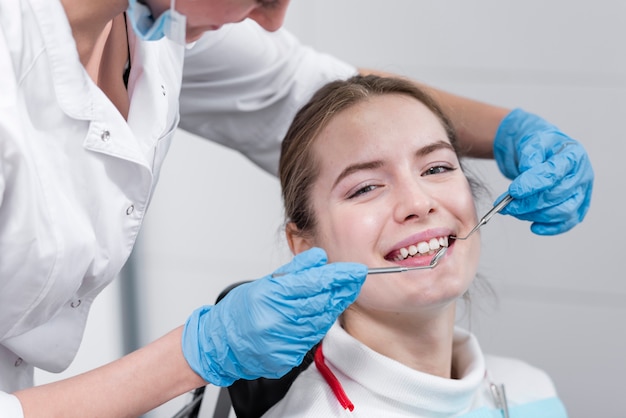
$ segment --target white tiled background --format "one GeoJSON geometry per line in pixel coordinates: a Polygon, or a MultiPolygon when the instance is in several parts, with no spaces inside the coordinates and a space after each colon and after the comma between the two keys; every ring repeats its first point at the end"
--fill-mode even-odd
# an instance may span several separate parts
{"type": "MultiPolygon", "coordinates": [[[[506,217],[495,217],[483,231],[482,277],[495,288],[496,298],[475,293],[470,325],[487,352],[521,358],[549,371],[572,418],[603,417],[624,417],[623,398],[626,388],[626,274],[621,266],[626,247],[622,237],[626,232],[624,187],[626,147],[623,128],[626,117],[626,3],[621,0],[530,0],[520,1],[484,0],[396,0],[388,2],[368,0],[293,1],[286,24],[302,41],[357,65],[392,71],[470,97],[510,107],[518,106],[542,115],[584,144],[592,159],[596,175],[592,206],[585,221],[568,233],[554,237],[538,237],[529,232],[528,224],[506,217]]],[[[184,321],[191,310],[201,304],[212,303],[220,290],[232,282],[261,277],[288,259],[281,232],[282,214],[278,181],[255,167],[236,153],[181,132],[171,148],[135,257],[139,267],[141,342],[151,341],[184,321]]],[[[120,284],[110,287],[95,304],[81,351],[73,366],[61,376],[70,375],[116,358],[121,351],[119,300],[120,284]]],[[[473,168],[497,196],[508,185],[491,162],[480,162],[473,168]]],[[[171,417],[188,398],[183,396],[150,413],[151,418],[171,417]]],[[[209,388],[202,416],[211,416],[216,389],[209,388]]],[[[58,378],[41,372],[40,382],[58,378]]]]}

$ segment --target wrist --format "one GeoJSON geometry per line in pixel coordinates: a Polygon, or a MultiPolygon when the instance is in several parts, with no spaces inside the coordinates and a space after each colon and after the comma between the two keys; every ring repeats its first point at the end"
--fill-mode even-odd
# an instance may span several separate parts
{"type": "Polygon", "coordinates": [[[507,114],[502,120],[496,132],[493,144],[493,152],[494,158],[501,172],[510,179],[515,178],[519,173],[517,166],[518,156],[517,158],[516,146],[519,139],[519,133],[522,128],[523,122],[527,117],[528,114],[522,109],[516,108],[507,114]]]}
{"type": "Polygon", "coordinates": [[[181,339],[181,344],[184,358],[191,369],[205,381],[216,386],[228,386],[233,383],[236,379],[229,376],[219,363],[227,363],[228,348],[226,341],[216,341],[213,335],[207,334],[206,330],[216,331],[215,328],[220,324],[214,323],[207,327],[206,321],[208,321],[212,310],[214,306],[206,305],[195,310],[188,318],[183,328],[181,339]]]}

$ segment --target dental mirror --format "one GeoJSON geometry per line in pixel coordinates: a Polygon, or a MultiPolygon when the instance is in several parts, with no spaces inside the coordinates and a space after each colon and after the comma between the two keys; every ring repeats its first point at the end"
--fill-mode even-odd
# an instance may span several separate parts
{"type": "Polygon", "coordinates": [[[391,267],[369,268],[368,271],[368,275],[373,274],[395,273],[408,271],[413,270],[420,270],[431,269],[435,267],[446,252],[449,247],[441,247],[438,251],[433,257],[431,261],[428,265],[424,266],[410,267],[397,266],[391,267]]]}

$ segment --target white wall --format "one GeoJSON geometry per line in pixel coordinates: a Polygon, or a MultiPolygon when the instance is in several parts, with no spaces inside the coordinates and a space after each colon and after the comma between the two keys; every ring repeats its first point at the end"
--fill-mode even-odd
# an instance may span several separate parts
{"type": "MultiPolygon", "coordinates": [[[[476,298],[470,326],[478,335],[486,352],[522,358],[550,372],[572,418],[623,416],[626,339],[626,279],[619,260],[626,247],[620,236],[626,229],[626,218],[622,215],[624,183],[623,157],[626,153],[622,124],[626,110],[626,60],[623,47],[626,36],[626,4],[620,0],[568,0],[504,2],[500,0],[396,0],[392,2],[365,0],[293,1],[286,25],[308,44],[360,66],[393,71],[466,96],[505,106],[519,106],[540,114],[583,143],[591,156],[596,175],[592,206],[585,221],[567,234],[554,237],[538,237],[529,232],[528,224],[506,217],[497,217],[484,229],[482,275],[496,288],[498,300],[476,298]]],[[[278,182],[231,151],[181,132],[173,144],[141,236],[141,304],[144,342],[152,340],[184,321],[189,312],[200,304],[212,303],[221,289],[231,282],[263,276],[288,259],[280,231],[282,213],[278,182]]],[[[480,162],[475,168],[489,184],[494,196],[505,190],[507,183],[491,162],[480,162]]],[[[151,417],[171,417],[187,398],[170,402],[152,413],[151,417]]],[[[216,391],[212,387],[203,408],[208,417],[216,391]]]]}

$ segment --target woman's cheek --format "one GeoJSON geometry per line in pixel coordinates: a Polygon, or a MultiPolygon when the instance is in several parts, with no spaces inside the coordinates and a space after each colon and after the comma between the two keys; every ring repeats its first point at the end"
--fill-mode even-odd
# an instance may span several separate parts
{"type": "Polygon", "coordinates": [[[380,258],[380,254],[375,251],[376,247],[377,237],[380,236],[380,220],[375,216],[369,214],[362,215],[354,211],[346,211],[337,216],[333,217],[335,220],[332,226],[332,230],[327,236],[327,240],[332,247],[336,249],[336,258],[343,261],[360,262],[371,266],[380,258]]]}
{"type": "Polygon", "coordinates": [[[362,287],[356,302],[359,305],[365,307],[372,306],[372,304],[377,304],[381,302],[381,296],[384,295],[383,289],[380,289],[380,286],[375,282],[377,278],[369,276],[368,277],[362,287]]]}
{"type": "Polygon", "coordinates": [[[392,283],[379,275],[372,276],[369,275],[362,287],[356,302],[360,306],[365,309],[370,309],[386,311],[393,310],[398,307],[398,303],[402,300],[402,295],[397,292],[399,291],[403,293],[399,288],[394,289],[392,283]]]}
{"type": "Polygon", "coordinates": [[[476,204],[473,197],[469,183],[465,179],[462,190],[453,195],[458,196],[458,200],[455,206],[459,209],[458,215],[460,219],[464,219],[473,227],[477,221],[476,204]]]}

